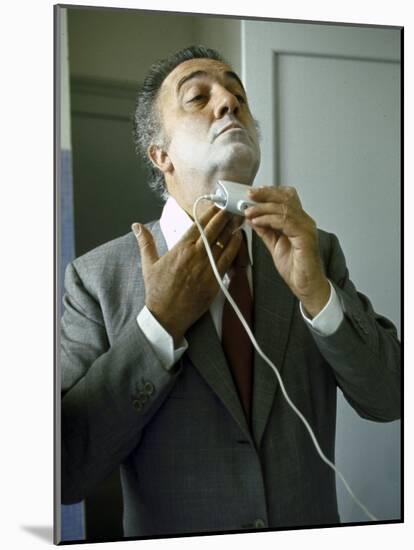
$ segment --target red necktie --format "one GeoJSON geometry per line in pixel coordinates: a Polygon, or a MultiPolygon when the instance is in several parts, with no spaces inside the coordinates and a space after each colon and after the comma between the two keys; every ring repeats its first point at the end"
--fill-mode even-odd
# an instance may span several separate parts
{"type": "MultiPolygon", "coordinates": [[[[240,400],[249,423],[250,421],[253,353],[253,346],[249,337],[229,302],[226,300],[223,307],[222,326],[222,346],[233,376],[240,400]]],[[[253,303],[247,275],[247,268],[250,263],[244,231],[243,239],[237,256],[229,273],[230,279],[230,284],[228,288],[230,294],[238,306],[251,329],[253,321],[253,303]]]]}

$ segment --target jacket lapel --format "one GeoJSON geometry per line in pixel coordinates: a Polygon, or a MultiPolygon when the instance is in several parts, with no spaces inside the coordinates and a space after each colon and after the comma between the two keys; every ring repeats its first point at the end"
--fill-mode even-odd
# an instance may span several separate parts
{"type": "Polygon", "coordinates": [[[244,412],[241,405],[225,356],[210,314],[208,311],[190,328],[186,335],[189,346],[187,353],[192,363],[211,388],[217,395],[233,417],[247,438],[251,440],[251,435],[244,412]]]}
{"type": "MultiPolygon", "coordinates": [[[[193,365],[216,394],[233,417],[247,438],[251,439],[251,434],[228,366],[225,358],[224,353],[210,314],[208,311],[190,327],[185,336],[189,345],[187,354],[193,365]]],[[[167,252],[167,246],[158,221],[151,229],[160,256],[167,252]]]]}
{"type": "MultiPolygon", "coordinates": [[[[270,254],[257,236],[253,233],[253,276],[254,298],[254,333],[257,341],[262,350],[275,365],[282,377],[282,370],[294,307],[296,299],[275,268],[270,254]]],[[[254,366],[253,407],[253,435],[258,449],[259,448],[279,383],[273,370],[255,351],[254,366]]]]}

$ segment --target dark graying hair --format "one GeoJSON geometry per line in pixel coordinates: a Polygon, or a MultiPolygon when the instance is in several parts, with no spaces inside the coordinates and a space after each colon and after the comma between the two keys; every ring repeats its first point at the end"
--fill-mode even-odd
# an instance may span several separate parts
{"type": "MultiPolygon", "coordinates": [[[[152,144],[165,148],[169,147],[164,133],[158,110],[156,106],[156,101],[162,84],[165,79],[179,64],[190,59],[205,58],[215,60],[230,65],[216,50],[199,45],[185,48],[155,63],[151,66],[137,97],[133,121],[133,138],[136,152],[143,160],[149,171],[150,180],[148,185],[165,200],[168,196],[163,173],[152,163],[147,154],[148,147],[152,144]]],[[[257,130],[259,131],[257,120],[255,121],[257,130]]]]}
{"type": "Polygon", "coordinates": [[[153,165],[147,154],[148,147],[153,143],[161,147],[167,147],[166,137],[163,133],[162,125],[156,103],[159,91],[164,80],[178,65],[187,60],[199,58],[208,58],[226,63],[223,57],[215,50],[201,46],[191,46],[175,53],[170,56],[155,63],[151,66],[137,97],[133,123],[133,135],[136,151],[143,159],[150,172],[150,187],[165,199],[167,195],[163,173],[153,165]]]}

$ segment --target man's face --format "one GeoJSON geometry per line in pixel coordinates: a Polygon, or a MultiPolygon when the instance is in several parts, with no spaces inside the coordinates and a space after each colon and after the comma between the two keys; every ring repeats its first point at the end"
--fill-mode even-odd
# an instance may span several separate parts
{"type": "Polygon", "coordinates": [[[230,67],[218,61],[207,59],[192,59],[179,64],[163,82],[158,99],[158,105],[164,130],[168,145],[167,152],[171,167],[165,174],[168,190],[188,212],[194,201],[199,195],[213,192],[217,179],[228,179],[251,185],[257,172],[260,161],[260,151],[255,123],[248,106],[245,91],[230,67]]]}

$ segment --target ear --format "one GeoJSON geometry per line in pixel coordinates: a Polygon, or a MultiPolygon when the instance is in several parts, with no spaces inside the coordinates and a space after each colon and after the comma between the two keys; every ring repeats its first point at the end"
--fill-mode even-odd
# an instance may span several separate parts
{"type": "Polygon", "coordinates": [[[173,171],[174,167],[170,158],[167,152],[160,147],[152,143],[148,148],[147,152],[148,156],[154,165],[165,174],[173,171]]]}

